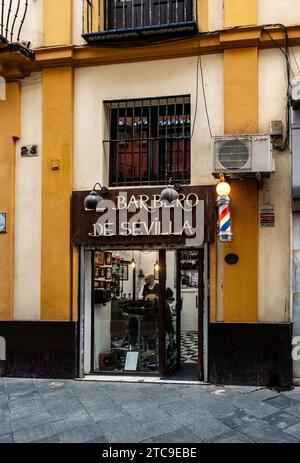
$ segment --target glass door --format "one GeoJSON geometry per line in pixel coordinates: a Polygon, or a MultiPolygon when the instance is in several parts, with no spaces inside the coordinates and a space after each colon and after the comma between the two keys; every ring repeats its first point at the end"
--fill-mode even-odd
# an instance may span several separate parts
{"type": "Polygon", "coordinates": [[[160,297],[160,371],[162,375],[168,374],[180,368],[181,353],[180,352],[180,322],[181,304],[179,278],[179,270],[177,262],[177,255],[176,251],[167,251],[161,250],[159,254],[159,279],[161,296],[160,297]]]}
{"type": "Polygon", "coordinates": [[[204,250],[203,248],[198,251],[198,296],[197,300],[198,322],[198,370],[199,380],[204,381],[204,250]]]}
{"type": "Polygon", "coordinates": [[[180,370],[180,374],[177,374],[177,378],[181,380],[203,380],[204,375],[203,372],[203,337],[204,333],[203,329],[204,313],[204,249],[196,250],[180,250],[177,254],[177,298],[180,311],[178,327],[178,339],[180,339],[178,350],[180,370]]]}

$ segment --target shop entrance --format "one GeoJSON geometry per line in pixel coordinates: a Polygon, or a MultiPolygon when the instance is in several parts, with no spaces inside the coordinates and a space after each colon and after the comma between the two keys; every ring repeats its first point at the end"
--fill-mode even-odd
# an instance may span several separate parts
{"type": "MultiPolygon", "coordinates": [[[[177,339],[179,339],[177,354],[178,356],[176,366],[172,369],[166,369],[165,378],[177,380],[204,380],[204,354],[203,350],[204,342],[204,249],[188,251],[190,250],[177,251],[176,256],[176,302],[177,339]]],[[[167,266],[167,276],[168,274],[168,264],[167,266]]]]}
{"type": "Polygon", "coordinates": [[[87,317],[87,323],[90,323],[90,374],[118,375],[156,376],[172,380],[203,380],[203,318],[204,296],[204,249],[196,250],[143,250],[117,251],[101,250],[91,251],[91,318],[87,317]]]}

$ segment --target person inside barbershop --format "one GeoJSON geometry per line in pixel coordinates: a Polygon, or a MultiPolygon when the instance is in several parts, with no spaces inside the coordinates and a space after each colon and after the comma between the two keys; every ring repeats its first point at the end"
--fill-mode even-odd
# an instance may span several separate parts
{"type": "Polygon", "coordinates": [[[145,276],[145,283],[140,290],[138,298],[141,299],[148,300],[152,300],[159,297],[159,287],[158,283],[155,282],[154,276],[153,274],[149,274],[145,276]]]}

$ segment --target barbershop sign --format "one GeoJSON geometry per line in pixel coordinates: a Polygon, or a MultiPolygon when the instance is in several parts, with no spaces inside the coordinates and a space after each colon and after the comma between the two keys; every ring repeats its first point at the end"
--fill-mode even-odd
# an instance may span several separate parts
{"type": "Polygon", "coordinates": [[[141,247],[149,245],[160,247],[197,247],[214,240],[215,221],[214,188],[209,186],[205,187],[181,187],[178,199],[170,203],[159,199],[162,188],[110,190],[107,195],[102,195],[103,200],[99,201],[96,211],[86,211],[84,207],[84,199],[90,192],[74,192],[72,199],[72,241],[73,245],[106,246],[114,245],[120,247],[128,246],[141,247]]]}

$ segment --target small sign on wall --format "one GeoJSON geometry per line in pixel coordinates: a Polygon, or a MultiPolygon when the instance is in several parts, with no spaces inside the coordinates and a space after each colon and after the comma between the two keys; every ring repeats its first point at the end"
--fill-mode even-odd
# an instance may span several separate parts
{"type": "Polygon", "coordinates": [[[270,204],[262,204],[260,208],[260,227],[263,228],[271,228],[275,227],[275,210],[274,205],[270,204]]]}
{"type": "Polygon", "coordinates": [[[0,233],[5,233],[7,232],[6,223],[6,212],[0,212],[0,233]]]}

